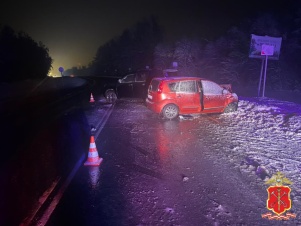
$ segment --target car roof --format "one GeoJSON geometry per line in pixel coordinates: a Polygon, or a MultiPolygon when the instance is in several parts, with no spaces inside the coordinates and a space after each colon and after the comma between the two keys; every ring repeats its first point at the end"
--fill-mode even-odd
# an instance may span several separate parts
{"type": "Polygon", "coordinates": [[[179,76],[175,77],[155,77],[154,79],[162,81],[172,81],[187,80],[206,80],[206,79],[198,77],[184,76],[179,76]]]}

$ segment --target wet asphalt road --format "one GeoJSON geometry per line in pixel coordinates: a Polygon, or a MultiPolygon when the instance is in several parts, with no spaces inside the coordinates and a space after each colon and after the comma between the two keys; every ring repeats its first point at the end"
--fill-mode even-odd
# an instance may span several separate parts
{"type": "Polygon", "coordinates": [[[297,225],[292,221],[288,222],[270,221],[262,218],[261,214],[267,213],[266,204],[267,193],[258,185],[258,177],[243,174],[228,162],[223,161],[214,155],[213,147],[217,139],[208,135],[209,123],[216,123],[214,118],[201,117],[191,120],[184,120],[164,121],[148,110],[141,101],[118,100],[111,115],[98,136],[96,143],[99,155],[104,159],[102,164],[98,167],[81,166],[63,196],[46,226],[75,225],[83,226],[114,225],[297,225]]]}

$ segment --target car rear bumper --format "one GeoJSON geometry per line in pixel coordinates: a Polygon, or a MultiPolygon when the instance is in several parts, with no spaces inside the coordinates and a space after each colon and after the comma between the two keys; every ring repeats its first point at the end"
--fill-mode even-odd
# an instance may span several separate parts
{"type": "Polygon", "coordinates": [[[156,113],[160,113],[161,111],[161,109],[159,105],[154,102],[150,101],[147,97],[146,102],[146,104],[147,108],[151,110],[156,113]]]}

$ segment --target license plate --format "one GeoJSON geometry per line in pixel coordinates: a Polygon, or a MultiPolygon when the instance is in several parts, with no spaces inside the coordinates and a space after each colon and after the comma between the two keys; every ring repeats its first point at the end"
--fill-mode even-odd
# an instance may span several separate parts
{"type": "Polygon", "coordinates": [[[151,99],[152,99],[152,96],[148,94],[148,98],[151,99]]]}

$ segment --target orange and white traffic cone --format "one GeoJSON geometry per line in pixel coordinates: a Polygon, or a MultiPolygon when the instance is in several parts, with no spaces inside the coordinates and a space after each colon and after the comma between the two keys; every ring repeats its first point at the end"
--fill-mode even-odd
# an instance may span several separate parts
{"type": "Polygon", "coordinates": [[[103,160],[103,159],[98,156],[98,152],[96,146],[94,138],[94,136],[91,136],[90,141],[90,145],[89,150],[88,157],[85,163],[83,164],[86,166],[99,166],[103,160]]]}
{"type": "Polygon", "coordinates": [[[91,92],[90,99],[90,103],[94,103],[95,101],[91,92]]]}

